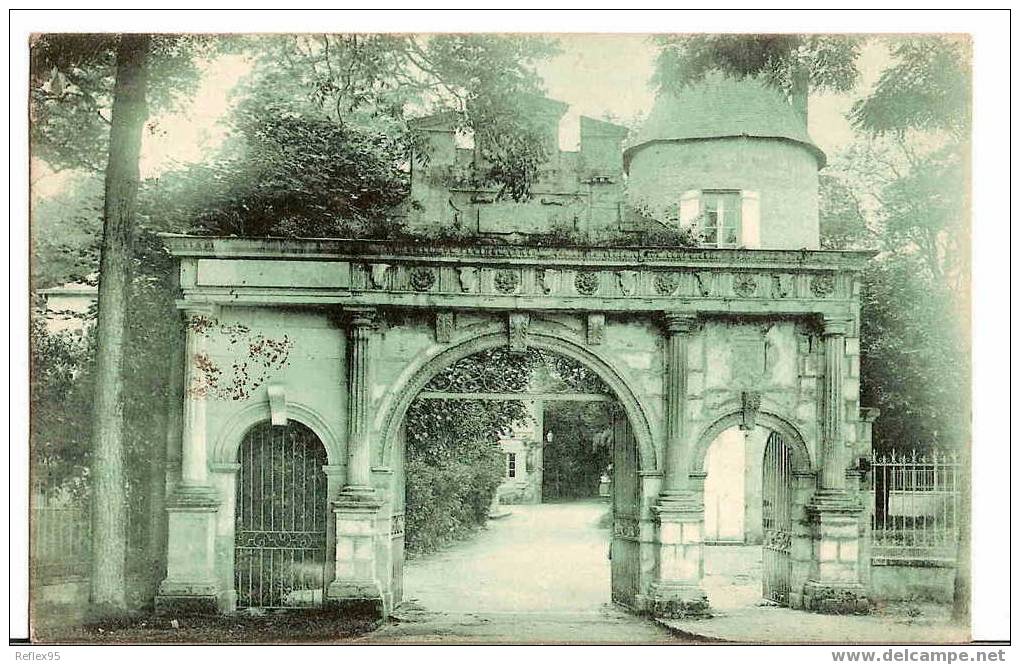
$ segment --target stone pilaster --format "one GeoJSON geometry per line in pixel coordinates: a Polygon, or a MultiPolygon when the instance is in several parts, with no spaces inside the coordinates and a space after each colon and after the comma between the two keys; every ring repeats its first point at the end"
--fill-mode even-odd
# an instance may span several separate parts
{"type": "Polygon", "coordinates": [[[372,485],[369,409],[370,396],[369,392],[371,345],[375,324],[375,310],[370,308],[344,310],[348,340],[348,376],[347,387],[348,417],[346,482],[332,505],[335,519],[335,574],[326,591],[326,603],[338,607],[343,611],[381,616],[387,612],[377,566],[376,520],[385,502],[372,485]]]}
{"type": "Polygon", "coordinates": [[[651,586],[651,610],[656,616],[673,617],[703,616],[708,614],[708,600],[701,586],[703,574],[703,532],[704,516],[703,493],[703,474],[695,478],[688,477],[685,418],[687,383],[687,349],[689,340],[698,323],[697,316],[689,313],[667,312],[664,317],[666,336],[665,355],[666,377],[666,420],[663,464],[664,476],[658,503],[653,509],[657,536],[657,575],[651,586]]]}
{"type": "Polygon", "coordinates": [[[168,498],[167,573],[158,590],[155,605],[158,613],[194,612],[215,613],[219,608],[219,586],[216,574],[216,519],[221,500],[219,491],[210,485],[207,455],[206,401],[209,397],[203,369],[209,361],[208,337],[216,325],[218,312],[214,305],[180,302],[184,314],[186,327],[184,383],[185,389],[183,411],[181,457],[181,479],[168,498]]]}
{"type": "Polygon", "coordinates": [[[698,323],[696,314],[669,312],[664,315],[666,335],[666,413],[663,496],[676,495],[683,491],[686,483],[685,415],[687,383],[687,352],[688,342],[698,323]]]}
{"type": "Polygon", "coordinates": [[[821,448],[821,478],[820,487],[821,491],[836,492],[845,489],[845,470],[846,462],[843,421],[844,404],[843,385],[846,336],[852,323],[848,320],[826,318],[824,322],[824,371],[821,448]]]}
{"type": "Polygon", "coordinates": [[[824,322],[824,345],[825,360],[820,450],[820,475],[818,488],[807,510],[812,543],[812,560],[810,576],[803,590],[804,609],[825,613],[844,614],[868,612],[870,605],[862,580],[859,559],[860,540],[859,525],[863,507],[857,494],[847,489],[847,449],[843,424],[844,400],[843,387],[846,336],[852,323],[849,319],[827,318],[824,322]]]}
{"type": "Polygon", "coordinates": [[[369,435],[370,428],[369,417],[370,346],[375,324],[376,314],[373,308],[347,310],[348,358],[348,435],[347,439],[348,455],[347,477],[342,494],[363,494],[372,492],[371,473],[371,451],[369,435]]]}

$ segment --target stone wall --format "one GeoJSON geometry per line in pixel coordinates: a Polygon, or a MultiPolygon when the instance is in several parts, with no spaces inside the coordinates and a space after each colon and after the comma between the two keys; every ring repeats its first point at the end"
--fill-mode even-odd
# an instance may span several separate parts
{"type": "Polygon", "coordinates": [[[434,121],[425,120],[429,159],[424,163],[416,162],[411,179],[411,192],[406,221],[409,228],[420,232],[433,233],[455,229],[474,235],[510,237],[556,233],[596,239],[619,230],[623,217],[623,170],[620,144],[626,132],[626,128],[589,118],[581,118],[580,151],[559,151],[557,125],[565,107],[543,119],[548,127],[548,160],[541,165],[529,200],[518,202],[500,196],[498,187],[485,179],[490,166],[477,149],[457,147],[452,118],[438,118],[434,121]]]}
{"type": "Polygon", "coordinates": [[[658,219],[679,221],[679,204],[682,193],[692,190],[748,190],[758,192],[760,199],[760,249],[817,249],[819,245],[818,204],[818,165],[816,157],[805,147],[789,141],[744,137],[650,144],[635,152],[630,162],[628,184],[628,204],[640,208],[646,208],[658,219]]]}
{"type": "Polygon", "coordinates": [[[887,559],[872,561],[870,589],[873,597],[878,601],[909,601],[951,603],[955,580],[955,566],[953,562],[920,560],[916,561],[901,561],[887,559]]]}

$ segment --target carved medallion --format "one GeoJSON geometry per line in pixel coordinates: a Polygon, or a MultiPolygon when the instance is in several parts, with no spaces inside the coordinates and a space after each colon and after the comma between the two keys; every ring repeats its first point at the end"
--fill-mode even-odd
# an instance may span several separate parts
{"type": "Polygon", "coordinates": [[[435,273],[431,268],[420,267],[412,270],[409,281],[412,288],[417,291],[428,291],[435,285],[436,279],[435,273]]]}
{"type": "Polygon", "coordinates": [[[465,293],[469,293],[474,291],[477,284],[477,270],[473,267],[458,267],[457,269],[461,292],[465,293]]]}
{"type": "Polygon", "coordinates": [[[599,273],[591,271],[585,271],[576,273],[575,282],[575,287],[577,292],[582,295],[593,295],[598,291],[599,285],[599,273]]]}
{"type": "Polygon", "coordinates": [[[616,273],[622,294],[629,296],[633,295],[636,291],[638,276],[638,272],[633,270],[623,270],[616,273]]]}
{"type": "Polygon", "coordinates": [[[510,294],[516,292],[520,284],[520,276],[516,270],[506,269],[499,269],[494,276],[494,285],[497,292],[505,294],[510,294]]]}
{"type": "Polygon", "coordinates": [[[835,281],[833,276],[829,275],[815,275],[811,281],[811,289],[815,296],[822,298],[831,296],[835,290],[835,281]]]}
{"type": "Polygon", "coordinates": [[[665,296],[674,294],[679,284],[679,277],[677,273],[671,272],[662,272],[657,274],[654,280],[654,286],[657,293],[665,296]]]}
{"type": "Polygon", "coordinates": [[[734,277],[733,289],[736,296],[746,298],[754,296],[757,290],[757,282],[753,275],[745,274],[739,274],[734,277]]]}

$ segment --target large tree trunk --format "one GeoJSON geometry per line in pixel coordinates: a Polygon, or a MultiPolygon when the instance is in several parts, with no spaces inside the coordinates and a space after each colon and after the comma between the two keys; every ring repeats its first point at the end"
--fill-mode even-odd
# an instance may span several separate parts
{"type": "Polygon", "coordinates": [[[125,553],[126,549],[126,508],[123,460],[123,360],[126,337],[126,314],[131,272],[132,245],[139,178],[139,161],[142,130],[147,116],[146,99],[146,63],[150,40],[149,35],[122,35],[117,51],[117,67],[112,111],[108,163],[105,175],[104,225],[100,264],[99,305],[96,333],[97,342],[93,420],[93,444],[90,474],[92,510],[91,602],[96,608],[117,611],[126,609],[125,553]]]}

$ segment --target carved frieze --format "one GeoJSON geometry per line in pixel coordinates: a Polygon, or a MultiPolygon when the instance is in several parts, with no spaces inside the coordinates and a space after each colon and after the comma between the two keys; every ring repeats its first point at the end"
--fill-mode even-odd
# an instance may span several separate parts
{"type": "Polygon", "coordinates": [[[497,292],[503,294],[511,294],[517,292],[520,285],[520,276],[518,271],[510,269],[499,269],[494,276],[494,287],[497,292]]]}
{"type": "Polygon", "coordinates": [[[621,293],[628,296],[633,295],[637,292],[638,279],[639,271],[631,270],[622,270],[616,272],[621,293]]]}
{"type": "Polygon", "coordinates": [[[578,294],[588,296],[593,295],[599,290],[599,273],[592,271],[578,271],[575,277],[575,288],[578,294]]]}
{"type": "Polygon", "coordinates": [[[679,275],[675,272],[658,272],[654,279],[654,287],[657,294],[664,296],[669,296],[674,295],[680,282],[679,275]]]}
{"type": "Polygon", "coordinates": [[[698,271],[693,274],[696,288],[696,295],[703,297],[710,297],[712,294],[715,275],[711,272],[707,271],[698,271]]]}
{"type": "Polygon", "coordinates": [[[784,274],[779,273],[772,276],[771,283],[771,297],[779,299],[787,298],[791,295],[793,278],[792,275],[784,274]]]}
{"type": "Polygon", "coordinates": [[[826,298],[832,295],[835,291],[835,278],[831,275],[815,275],[811,280],[811,290],[814,295],[820,298],[826,298]]]}
{"type": "Polygon", "coordinates": [[[460,289],[462,293],[471,293],[476,291],[478,277],[476,268],[464,266],[457,268],[458,278],[460,289]]]}
{"type": "Polygon", "coordinates": [[[735,296],[745,298],[753,297],[757,294],[758,284],[754,274],[736,274],[733,280],[733,291],[735,296]]]}
{"type": "Polygon", "coordinates": [[[373,289],[382,289],[386,287],[386,275],[390,268],[390,264],[382,263],[376,263],[374,264],[370,264],[369,269],[370,283],[373,289]]]}
{"type": "Polygon", "coordinates": [[[544,295],[550,295],[558,290],[560,278],[560,271],[555,269],[541,268],[536,269],[536,282],[540,293],[544,295]]]}
{"type": "Polygon", "coordinates": [[[410,285],[414,290],[424,292],[432,289],[436,282],[436,273],[432,268],[426,267],[417,267],[412,270],[410,274],[409,281],[410,285]]]}

